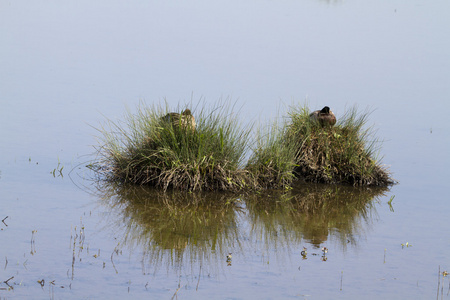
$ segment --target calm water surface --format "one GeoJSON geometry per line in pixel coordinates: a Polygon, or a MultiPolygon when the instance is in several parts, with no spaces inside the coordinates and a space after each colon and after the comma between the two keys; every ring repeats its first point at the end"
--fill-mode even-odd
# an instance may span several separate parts
{"type": "Polygon", "coordinates": [[[125,298],[184,299],[361,299],[450,299],[450,281],[437,273],[450,269],[450,240],[448,184],[450,177],[450,126],[446,119],[450,106],[450,2],[445,0],[429,1],[242,1],[176,1],[130,3],[126,1],[38,1],[0,1],[0,220],[0,299],[121,299],[125,298]],[[389,190],[357,189],[339,186],[299,186],[289,193],[233,196],[220,194],[187,195],[176,193],[161,194],[147,189],[98,186],[84,166],[93,156],[98,127],[105,118],[120,119],[128,106],[132,112],[141,99],[152,105],[167,102],[170,107],[213,103],[222,98],[237,102],[243,122],[263,123],[283,115],[287,105],[308,102],[312,110],[329,105],[339,118],[350,105],[375,109],[369,119],[384,142],[380,154],[400,183],[389,190]],[[306,257],[301,256],[302,247],[308,248],[306,257]],[[329,248],[324,258],[321,247],[329,248]],[[387,203],[395,195],[391,207],[387,203]]]}

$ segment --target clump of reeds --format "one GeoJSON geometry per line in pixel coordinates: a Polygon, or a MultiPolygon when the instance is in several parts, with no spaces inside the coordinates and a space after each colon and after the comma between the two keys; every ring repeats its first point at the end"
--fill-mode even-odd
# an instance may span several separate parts
{"type": "Polygon", "coordinates": [[[168,114],[168,109],[139,105],[135,114],[128,112],[123,122],[108,121],[106,126],[101,129],[103,145],[98,149],[101,158],[90,166],[109,181],[148,185],[161,188],[165,191],[169,188],[185,190],[238,191],[244,189],[268,189],[291,188],[293,181],[297,178],[307,182],[330,183],[341,183],[360,186],[365,185],[387,186],[395,183],[386,168],[382,166],[376,155],[380,142],[374,138],[372,127],[365,127],[369,112],[360,113],[354,107],[338,119],[338,123],[333,127],[327,126],[323,127],[317,122],[311,121],[310,112],[307,106],[290,109],[289,118],[281,124],[276,122],[271,126],[258,131],[252,155],[244,168],[243,162],[250,140],[250,128],[241,126],[231,106],[219,104],[209,110],[204,109],[194,112],[195,120],[187,119],[191,111],[184,110],[185,114],[168,114]]]}
{"type": "Polygon", "coordinates": [[[256,143],[252,154],[245,168],[252,174],[254,180],[258,183],[258,186],[265,189],[272,188],[290,188],[295,177],[293,172],[296,166],[297,151],[299,150],[298,144],[293,140],[288,144],[285,139],[288,133],[286,124],[280,124],[276,122],[271,126],[264,129],[259,129],[256,136],[256,143]]]}
{"type": "Polygon", "coordinates": [[[121,123],[110,121],[101,129],[103,146],[98,151],[100,155],[99,161],[94,165],[97,172],[110,181],[120,181],[125,183],[144,184],[161,188],[165,190],[169,188],[188,190],[198,190],[231,191],[241,189],[247,185],[247,173],[241,166],[251,128],[244,128],[239,124],[237,116],[230,105],[218,105],[209,110],[203,108],[195,112],[195,128],[180,119],[178,124],[172,120],[168,121],[165,117],[169,111],[160,107],[149,107],[141,103],[137,108],[137,113],[126,113],[125,121],[121,123]]]}
{"type": "Polygon", "coordinates": [[[361,113],[354,107],[338,118],[338,123],[333,127],[322,127],[317,123],[311,122],[309,109],[305,106],[299,109],[293,109],[290,113],[291,121],[286,131],[285,140],[289,143],[294,143],[299,146],[296,155],[296,166],[294,170],[295,175],[309,182],[332,183],[342,183],[361,186],[366,185],[386,186],[394,183],[387,169],[381,165],[376,156],[380,143],[374,136],[372,127],[365,127],[370,112],[366,111],[361,113]]]}

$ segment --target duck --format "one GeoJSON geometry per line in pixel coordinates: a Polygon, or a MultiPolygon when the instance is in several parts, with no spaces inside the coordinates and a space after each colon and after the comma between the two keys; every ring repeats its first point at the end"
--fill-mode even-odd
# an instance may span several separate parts
{"type": "Polygon", "coordinates": [[[195,119],[190,110],[191,109],[185,109],[181,114],[172,112],[165,115],[162,119],[167,122],[172,122],[173,127],[177,127],[180,125],[184,128],[188,128],[194,131],[196,127],[196,124],[195,119]]]}
{"type": "Polygon", "coordinates": [[[335,125],[336,121],[336,118],[334,114],[327,105],[321,110],[317,110],[311,113],[310,116],[310,121],[315,123],[319,123],[322,127],[327,126],[331,127],[335,125]]]}

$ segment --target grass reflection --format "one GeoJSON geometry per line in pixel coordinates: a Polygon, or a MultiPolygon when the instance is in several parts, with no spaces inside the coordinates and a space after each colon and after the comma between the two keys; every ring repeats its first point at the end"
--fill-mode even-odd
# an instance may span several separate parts
{"type": "Polygon", "coordinates": [[[175,191],[162,192],[149,187],[114,185],[109,183],[106,187],[102,187],[101,201],[111,210],[111,225],[118,227],[123,235],[119,240],[119,248],[142,249],[142,262],[152,266],[154,273],[162,268],[180,270],[190,269],[192,274],[197,273],[199,269],[217,274],[220,268],[231,264],[231,252],[238,257],[261,251],[265,253],[271,249],[280,249],[279,254],[286,253],[307,243],[317,248],[329,239],[337,240],[344,250],[348,244],[355,245],[376,216],[375,199],[385,194],[386,188],[359,188],[346,186],[311,184],[299,185],[287,192],[270,191],[263,193],[243,196],[241,201],[236,195],[220,193],[190,193],[175,191]]]}
{"type": "Polygon", "coordinates": [[[114,214],[122,217],[114,222],[125,231],[121,244],[133,249],[137,247],[144,249],[144,260],[155,266],[160,266],[163,261],[170,267],[180,268],[185,264],[197,265],[201,266],[212,265],[212,261],[222,261],[226,264],[226,257],[230,250],[230,245],[234,247],[239,246],[239,235],[236,216],[242,209],[235,195],[231,195],[220,193],[190,193],[175,191],[162,192],[152,188],[137,186],[120,187],[116,185],[108,185],[108,189],[103,188],[102,201],[114,210],[114,214]]]}
{"type": "Polygon", "coordinates": [[[360,188],[337,185],[303,184],[305,185],[298,185],[290,192],[273,192],[262,195],[249,196],[245,198],[252,224],[253,234],[262,236],[264,240],[270,243],[283,240],[285,244],[297,244],[304,240],[317,248],[331,237],[337,238],[345,249],[348,243],[355,245],[357,241],[356,237],[363,234],[365,225],[370,225],[376,213],[376,209],[374,205],[374,199],[383,195],[388,190],[384,188],[360,188]]]}

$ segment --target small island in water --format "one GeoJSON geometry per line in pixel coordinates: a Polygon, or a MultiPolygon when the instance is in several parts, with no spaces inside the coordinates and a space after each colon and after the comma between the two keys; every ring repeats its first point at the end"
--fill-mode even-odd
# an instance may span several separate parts
{"type": "Polygon", "coordinates": [[[337,118],[328,106],[320,110],[311,112],[307,106],[289,107],[288,116],[282,124],[276,122],[264,128],[257,128],[255,135],[252,127],[241,126],[238,114],[233,113],[231,105],[218,104],[210,109],[202,108],[193,112],[188,108],[175,112],[159,107],[150,107],[142,103],[137,108],[137,114],[127,113],[124,121],[116,122],[108,120],[100,130],[100,144],[96,149],[98,153],[97,159],[88,166],[103,180],[114,182],[153,186],[165,190],[170,189],[196,191],[233,191],[272,189],[289,189],[296,181],[361,186],[389,186],[395,183],[386,167],[382,166],[377,156],[381,144],[373,135],[372,128],[366,126],[370,112],[359,113],[355,106],[337,118]],[[248,161],[243,162],[249,148],[252,152],[248,161]]]}

